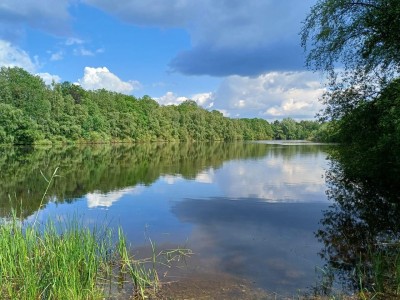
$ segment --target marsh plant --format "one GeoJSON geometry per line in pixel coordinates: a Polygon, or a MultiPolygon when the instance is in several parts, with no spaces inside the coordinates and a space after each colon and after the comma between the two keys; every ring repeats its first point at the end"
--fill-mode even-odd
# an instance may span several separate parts
{"type": "MultiPolygon", "coordinates": [[[[129,286],[131,290],[131,296],[136,299],[143,299],[149,293],[157,289],[159,281],[156,268],[158,264],[167,264],[191,253],[184,248],[156,253],[155,246],[151,243],[153,254],[149,259],[136,260],[132,255],[124,234],[121,228],[116,232],[106,226],[91,229],[85,226],[80,217],[72,217],[67,220],[58,221],[50,220],[44,223],[39,223],[36,215],[33,222],[27,223],[21,222],[14,211],[9,218],[3,220],[0,226],[0,292],[2,299],[103,299],[107,297],[112,297],[115,290],[114,286],[129,286]]],[[[48,181],[48,187],[57,175],[57,169],[48,181]]]]}

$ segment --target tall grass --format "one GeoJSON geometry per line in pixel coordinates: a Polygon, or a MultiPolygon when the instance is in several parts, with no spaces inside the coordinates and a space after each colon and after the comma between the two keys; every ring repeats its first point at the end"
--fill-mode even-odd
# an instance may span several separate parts
{"type": "Polygon", "coordinates": [[[326,267],[319,269],[320,277],[315,287],[311,289],[313,296],[320,297],[326,296],[330,299],[359,299],[361,300],[400,299],[400,244],[397,240],[392,242],[378,243],[371,246],[364,252],[360,252],[357,256],[358,260],[353,264],[347,264],[348,269],[337,269],[326,267]],[[341,282],[343,290],[339,290],[341,282]],[[346,296],[346,294],[353,294],[353,296],[346,296]],[[334,287],[336,282],[337,287],[334,287]]]}
{"type": "Polygon", "coordinates": [[[110,240],[101,239],[88,229],[81,228],[74,222],[70,222],[61,229],[56,229],[54,223],[50,222],[45,225],[43,231],[34,226],[23,227],[17,219],[13,218],[11,222],[3,224],[0,228],[0,269],[1,274],[0,278],[1,296],[6,299],[97,299],[101,297],[101,289],[97,283],[99,278],[103,272],[104,267],[111,262],[110,240]]]}
{"type": "MultiPolygon", "coordinates": [[[[161,252],[157,256],[152,243],[153,253],[151,258],[143,260],[137,260],[132,256],[121,228],[116,233],[105,227],[90,229],[84,226],[78,217],[73,217],[66,221],[55,222],[50,220],[43,224],[39,224],[37,214],[32,223],[25,224],[19,220],[14,211],[10,218],[0,223],[0,294],[2,299],[103,299],[115,291],[111,286],[129,283],[132,288],[132,294],[136,299],[145,298],[147,293],[158,287],[158,277],[156,269],[156,263],[164,263],[158,258],[165,256],[168,264],[170,253],[175,253],[176,259],[191,252],[187,250],[173,250],[167,253],[161,252]]],[[[56,174],[56,170],[48,181],[49,187],[56,174]]]]}
{"type": "Polygon", "coordinates": [[[129,281],[133,289],[132,294],[144,299],[148,288],[156,286],[158,282],[156,268],[146,269],[145,260],[136,260],[131,256],[122,231],[119,231],[117,243],[113,242],[114,237],[111,230],[92,230],[82,227],[78,220],[74,219],[65,223],[56,223],[49,221],[40,230],[38,226],[29,225],[25,227],[15,217],[0,226],[0,291],[2,299],[102,299],[107,292],[107,287],[115,282],[122,283],[129,281]]]}
{"type": "Polygon", "coordinates": [[[356,269],[356,273],[359,279],[360,299],[400,299],[400,242],[392,242],[379,244],[378,245],[377,249],[367,251],[367,254],[370,258],[369,262],[360,262],[356,269]]]}

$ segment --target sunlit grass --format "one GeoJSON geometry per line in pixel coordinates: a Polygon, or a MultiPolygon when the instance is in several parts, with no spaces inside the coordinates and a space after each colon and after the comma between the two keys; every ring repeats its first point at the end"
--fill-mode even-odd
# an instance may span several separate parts
{"type": "MultiPolygon", "coordinates": [[[[116,232],[106,226],[91,228],[86,227],[80,218],[73,217],[60,221],[49,220],[42,225],[38,220],[39,208],[32,222],[21,222],[14,210],[9,218],[4,218],[0,223],[0,294],[2,299],[105,299],[115,293],[115,286],[120,288],[128,285],[130,295],[136,299],[145,299],[147,295],[157,289],[159,282],[157,271],[157,264],[165,264],[190,254],[190,250],[182,249],[163,251],[157,254],[154,244],[150,242],[152,247],[152,255],[149,259],[136,260],[131,254],[130,247],[121,228],[116,232]]],[[[54,178],[57,176],[57,168],[49,179],[42,175],[48,183],[39,207],[40,208],[54,178]]]]}
{"type": "Polygon", "coordinates": [[[105,289],[110,282],[114,281],[114,271],[117,267],[122,274],[131,273],[138,274],[134,284],[134,291],[138,290],[140,295],[144,297],[145,289],[153,284],[156,278],[143,271],[145,267],[128,256],[128,249],[125,243],[123,235],[119,235],[117,243],[113,243],[113,233],[109,230],[92,230],[82,227],[76,219],[69,222],[55,224],[51,221],[47,222],[41,230],[38,226],[29,225],[25,227],[14,217],[12,220],[0,226],[0,292],[3,299],[101,299],[105,293],[105,289]]]}

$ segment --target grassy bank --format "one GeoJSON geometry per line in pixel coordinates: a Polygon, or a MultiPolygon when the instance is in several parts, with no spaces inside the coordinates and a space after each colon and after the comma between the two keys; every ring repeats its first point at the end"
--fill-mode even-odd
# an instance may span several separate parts
{"type": "Polygon", "coordinates": [[[15,217],[0,225],[0,292],[3,299],[102,299],[107,293],[107,287],[117,282],[115,274],[119,275],[119,281],[129,281],[133,288],[132,293],[143,298],[147,288],[158,284],[155,268],[146,269],[142,261],[135,261],[130,255],[122,230],[115,235],[111,230],[103,229],[90,229],[82,227],[77,218],[63,224],[50,221],[41,227],[33,225],[23,226],[15,217]]]}
{"type": "Polygon", "coordinates": [[[135,299],[144,299],[149,294],[155,292],[158,286],[157,264],[168,264],[190,254],[190,250],[182,249],[165,250],[157,254],[152,243],[153,255],[147,259],[135,260],[131,253],[121,228],[117,232],[104,228],[91,229],[84,227],[77,218],[73,218],[69,221],[57,222],[49,221],[41,227],[34,224],[24,226],[15,216],[8,221],[4,221],[0,226],[0,291],[2,299],[103,299],[114,295],[116,288],[129,287],[129,294],[135,299]]]}
{"type": "Polygon", "coordinates": [[[51,177],[47,178],[42,174],[47,184],[36,213],[33,217],[33,222],[24,222],[19,219],[13,209],[10,218],[2,218],[0,222],[0,293],[2,299],[99,299],[111,298],[116,290],[126,287],[130,287],[129,295],[136,299],[145,299],[148,293],[156,290],[159,282],[157,272],[157,264],[167,265],[191,253],[189,249],[179,249],[165,250],[156,254],[155,245],[150,241],[152,248],[152,255],[147,259],[136,260],[132,255],[124,234],[120,227],[117,232],[105,226],[89,228],[83,224],[80,218],[73,217],[57,221],[50,219],[44,224],[38,223],[38,215],[55,177],[58,177],[56,168],[51,177]]]}

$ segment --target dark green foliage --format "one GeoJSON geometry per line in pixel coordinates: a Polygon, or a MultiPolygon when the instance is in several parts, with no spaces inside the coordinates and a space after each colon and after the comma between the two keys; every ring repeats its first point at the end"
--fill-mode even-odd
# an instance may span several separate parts
{"type": "Polygon", "coordinates": [[[372,101],[364,103],[358,107],[350,114],[343,117],[339,124],[338,138],[340,142],[347,145],[342,154],[351,157],[346,165],[348,168],[347,172],[356,176],[362,175],[366,180],[379,176],[380,182],[386,186],[391,186],[398,189],[400,173],[400,78],[393,82],[383,91],[381,96],[372,101]]]}
{"type": "Polygon", "coordinates": [[[63,96],[65,96],[70,95],[74,100],[76,104],[80,104],[85,97],[86,95],[86,91],[82,88],[80,86],[73,84],[69,82],[63,82],[62,84],[56,87],[61,89],[63,96]]]}
{"type": "Polygon", "coordinates": [[[79,86],[66,82],[49,87],[38,77],[32,75],[20,68],[3,68],[0,72],[0,144],[18,144],[82,142],[88,143],[122,142],[166,141],[203,141],[264,140],[275,138],[284,139],[310,139],[319,126],[317,122],[303,122],[298,123],[291,119],[285,119],[272,125],[262,119],[233,119],[227,118],[217,111],[209,111],[199,107],[193,100],[186,101],[177,106],[161,106],[148,96],[138,98],[104,90],[87,91],[79,86]]]}
{"type": "Polygon", "coordinates": [[[400,78],[396,78],[400,69],[400,41],[398,32],[400,32],[400,1],[396,0],[319,0],[312,8],[304,24],[302,31],[302,44],[308,51],[308,65],[329,74],[331,80],[328,84],[328,91],[321,99],[325,105],[324,118],[333,120],[328,127],[323,126],[316,132],[320,139],[324,139],[327,134],[344,145],[350,162],[349,172],[356,174],[362,170],[366,179],[379,172],[382,181],[396,185],[400,174],[400,78]],[[337,66],[345,70],[338,74],[337,66]]]}
{"type": "Polygon", "coordinates": [[[9,104],[0,103],[0,143],[28,144],[32,144],[33,143],[41,138],[41,133],[39,132],[37,123],[33,121],[25,115],[22,110],[16,108],[9,104]]]}
{"type": "Polygon", "coordinates": [[[338,127],[337,122],[332,121],[330,122],[326,122],[321,124],[318,129],[314,132],[312,139],[312,140],[321,142],[330,143],[335,143],[339,142],[338,135],[338,127]]]}
{"type": "MultiPolygon", "coordinates": [[[[319,0],[313,7],[304,24],[302,32],[302,45],[309,51],[307,63],[310,67],[325,72],[330,78],[327,91],[321,101],[326,105],[322,117],[333,121],[321,127],[317,133],[322,139],[332,128],[335,134],[330,136],[342,144],[332,154],[333,162],[331,170],[327,172],[328,196],[334,203],[321,220],[322,228],[315,234],[325,246],[320,255],[326,260],[328,269],[335,274],[336,280],[341,281],[362,299],[399,299],[400,285],[400,246],[399,242],[400,232],[399,222],[400,204],[399,190],[400,182],[400,80],[398,76],[400,68],[400,0],[319,0]]],[[[323,291],[331,289],[334,282],[332,277],[331,284],[322,288],[323,291]]]]}
{"type": "Polygon", "coordinates": [[[400,299],[400,225],[399,221],[400,207],[400,197],[398,191],[398,183],[395,187],[392,181],[384,181],[382,175],[385,171],[392,172],[385,163],[379,164],[371,170],[368,162],[363,164],[350,154],[346,147],[334,147],[331,153],[331,168],[326,172],[327,192],[328,198],[333,202],[332,206],[324,212],[324,218],[320,221],[321,227],[316,233],[316,237],[325,245],[319,255],[326,261],[326,275],[333,280],[321,282],[322,286],[317,286],[319,292],[330,294],[335,284],[341,283],[347,292],[359,294],[361,299],[400,299]]]}
{"type": "Polygon", "coordinates": [[[311,48],[307,58],[308,65],[313,66],[317,69],[329,70],[335,67],[335,63],[340,63],[348,69],[357,69],[369,72],[377,68],[387,72],[392,67],[396,72],[400,63],[400,40],[398,34],[400,30],[400,2],[396,0],[363,0],[359,1],[351,0],[319,0],[313,7],[305,22],[302,31],[302,44],[306,49],[311,48]]]}

